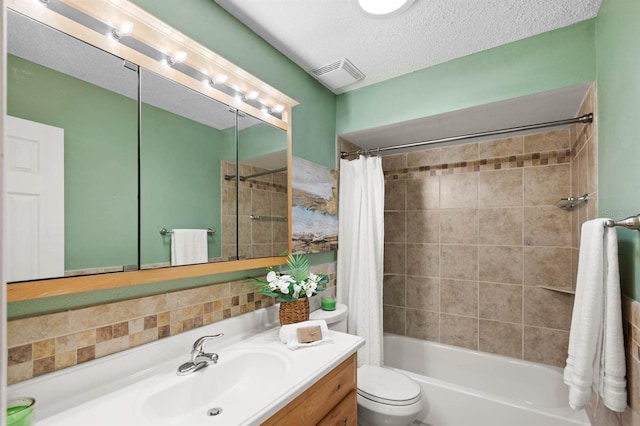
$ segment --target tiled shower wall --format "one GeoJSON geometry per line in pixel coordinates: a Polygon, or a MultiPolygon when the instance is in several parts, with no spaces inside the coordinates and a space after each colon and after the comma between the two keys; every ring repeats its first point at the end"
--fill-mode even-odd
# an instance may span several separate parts
{"type": "MultiPolygon", "coordinates": [[[[238,209],[239,247],[239,258],[255,258],[277,256],[288,249],[288,228],[286,220],[287,214],[287,173],[284,171],[240,181],[238,209]],[[261,216],[263,219],[252,219],[252,216],[261,216]]],[[[236,192],[235,179],[226,180],[223,175],[222,216],[223,233],[222,242],[222,258],[227,260],[231,256],[235,256],[236,248],[236,212],[235,208],[236,192]]],[[[240,176],[246,176],[264,172],[269,170],[245,164],[240,164],[240,176]]],[[[222,169],[224,175],[235,175],[235,162],[224,162],[222,169]]]]}
{"type": "MultiPolygon", "coordinates": [[[[8,321],[7,329],[8,359],[8,385],[89,361],[232,317],[273,305],[275,299],[260,294],[252,280],[245,279],[116,302],[90,307],[8,321]]],[[[335,286],[335,262],[311,267],[312,272],[328,274],[331,286],[335,286]]],[[[319,305],[319,300],[315,300],[311,305],[319,305]]]]}
{"type": "MultiPolygon", "coordinates": [[[[592,124],[561,131],[433,149],[383,157],[386,184],[385,199],[384,331],[560,366],[566,361],[573,295],[558,290],[571,290],[577,265],[577,247],[580,222],[596,215],[595,160],[596,142],[592,124]],[[589,193],[592,200],[573,213],[554,207],[559,199],[589,193]]],[[[592,109],[594,96],[590,93],[585,100],[585,109],[592,109]]]]}

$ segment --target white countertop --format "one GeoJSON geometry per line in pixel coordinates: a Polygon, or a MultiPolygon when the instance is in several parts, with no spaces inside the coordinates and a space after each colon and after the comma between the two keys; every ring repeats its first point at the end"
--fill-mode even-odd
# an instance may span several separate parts
{"type": "Polygon", "coordinates": [[[364,345],[364,340],[357,336],[330,331],[333,342],[291,351],[278,338],[277,306],[210,325],[136,348],[13,385],[8,388],[8,397],[29,396],[36,398],[36,426],[109,425],[254,425],[265,421],[364,345]],[[206,351],[220,354],[218,363],[186,376],[177,376],[176,368],[189,359],[191,346],[197,337],[224,332],[226,337],[206,343],[206,351]],[[219,406],[223,411],[215,417],[207,416],[207,410],[219,406]]]}

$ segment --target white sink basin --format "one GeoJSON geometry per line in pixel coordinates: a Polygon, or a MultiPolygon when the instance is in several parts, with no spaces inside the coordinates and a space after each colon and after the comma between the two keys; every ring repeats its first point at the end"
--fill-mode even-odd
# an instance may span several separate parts
{"type": "Polygon", "coordinates": [[[179,376],[175,373],[158,377],[149,384],[149,392],[141,398],[139,406],[145,418],[152,418],[159,424],[185,424],[190,419],[198,418],[205,419],[210,416],[207,412],[214,407],[222,410],[212,421],[228,418],[238,408],[242,409],[242,403],[261,397],[264,393],[276,388],[281,378],[285,377],[290,366],[290,361],[284,354],[260,349],[254,350],[253,349],[220,351],[218,363],[184,376],[179,376]]]}

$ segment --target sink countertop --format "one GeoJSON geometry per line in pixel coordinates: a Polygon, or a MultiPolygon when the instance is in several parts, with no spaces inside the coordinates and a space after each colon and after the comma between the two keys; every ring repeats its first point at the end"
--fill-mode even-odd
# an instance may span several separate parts
{"type": "Polygon", "coordinates": [[[330,331],[332,342],[290,351],[278,338],[279,326],[273,320],[273,309],[269,312],[236,317],[146,345],[13,385],[8,388],[8,397],[29,395],[36,398],[36,426],[141,425],[257,425],[266,420],[364,345],[364,339],[348,334],[330,331]],[[206,343],[206,351],[219,353],[220,359],[218,363],[186,376],[177,376],[176,369],[182,363],[188,360],[192,343],[199,336],[224,332],[226,337],[206,343]],[[215,417],[207,416],[207,411],[216,406],[223,410],[215,417]]]}

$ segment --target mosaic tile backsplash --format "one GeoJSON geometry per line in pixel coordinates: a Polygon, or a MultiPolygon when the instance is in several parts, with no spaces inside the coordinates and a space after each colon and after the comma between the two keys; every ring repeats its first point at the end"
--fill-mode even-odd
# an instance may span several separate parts
{"type": "MultiPolygon", "coordinates": [[[[238,280],[195,288],[67,311],[8,321],[8,385],[72,366],[219,321],[273,305],[274,299],[261,294],[251,279],[238,280]]],[[[335,262],[311,267],[313,273],[326,273],[330,278],[331,286],[335,286],[335,262]]]]}

